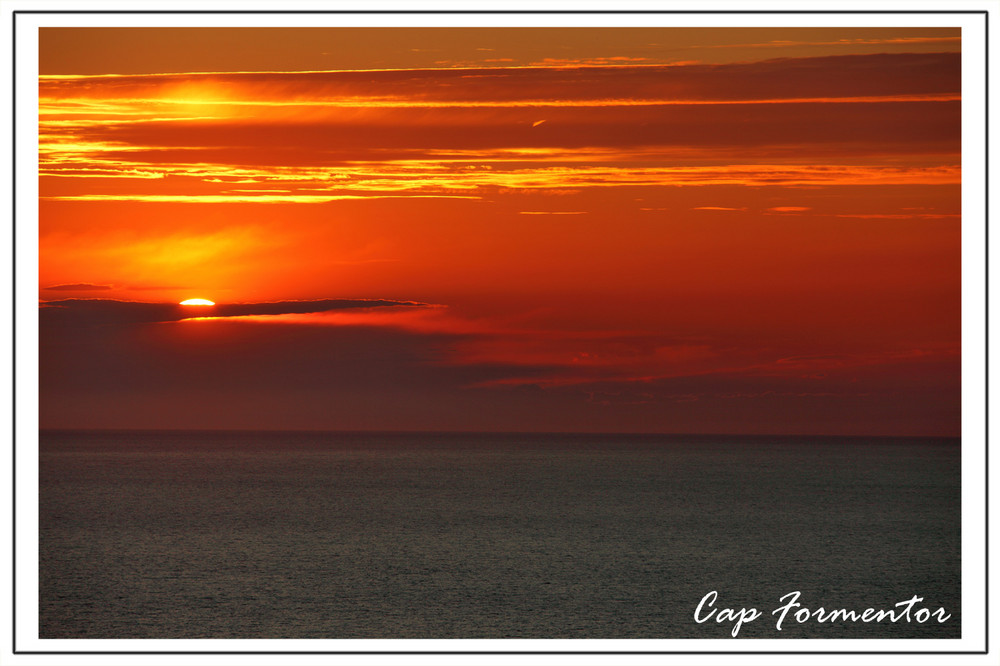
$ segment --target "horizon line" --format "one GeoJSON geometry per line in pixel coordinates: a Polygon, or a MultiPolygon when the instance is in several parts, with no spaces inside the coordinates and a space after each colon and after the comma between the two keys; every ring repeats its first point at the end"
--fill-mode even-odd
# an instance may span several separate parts
{"type": "Polygon", "coordinates": [[[522,436],[527,435],[592,436],[697,437],[775,437],[788,438],[797,437],[893,439],[962,439],[962,435],[932,434],[866,434],[806,433],[763,433],[717,432],[607,431],[457,430],[411,429],[352,429],[320,428],[187,428],[113,427],[39,427],[37,433],[95,432],[114,433],[181,433],[185,432],[212,433],[287,433],[409,435],[500,435],[522,436]]]}

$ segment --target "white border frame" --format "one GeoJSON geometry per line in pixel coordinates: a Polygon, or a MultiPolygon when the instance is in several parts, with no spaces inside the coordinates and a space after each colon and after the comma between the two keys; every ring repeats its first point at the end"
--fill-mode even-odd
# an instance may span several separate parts
{"type": "MultiPolygon", "coordinates": [[[[842,2],[828,8],[800,2],[725,2],[696,4],[704,13],[667,14],[660,11],[693,10],[677,3],[631,3],[615,10],[652,10],[647,14],[317,14],[306,17],[300,14],[18,14],[16,21],[17,218],[16,223],[16,334],[17,356],[16,411],[17,549],[16,646],[20,654],[12,654],[8,635],[13,619],[7,598],[0,605],[0,630],[5,663],[64,663],[65,659],[103,664],[137,660],[129,656],[42,655],[30,659],[28,652],[196,651],[200,652],[337,651],[442,651],[703,652],[916,653],[885,660],[921,664],[921,654],[982,651],[986,643],[985,531],[986,385],[986,192],[986,103],[987,22],[984,14],[909,13],[923,11],[954,12],[986,10],[997,6],[989,2],[930,3],[916,1],[874,8],[900,14],[840,13],[846,11],[873,11],[871,2],[842,2]],[[963,635],[961,639],[758,639],[740,642],[720,639],[427,640],[271,640],[37,639],[37,496],[37,276],[38,262],[37,163],[37,28],[43,26],[98,26],[423,26],[658,26],[762,26],[775,27],[830,26],[960,26],[963,30],[962,168],[963,300],[962,607],[963,635]],[[710,11],[756,12],[760,10],[832,11],[836,14],[714,14],[710,11]]],[[[274,11],[334,11],[352,8],[312,2],[276,4],[268,2],[224,3],[194,2],[14,2],[5,2],[0,34],[9,35],[13,11],[159,11],[255,10],[274,11]]],[[[3,517],[0,577],[8,575],[13,549],[10,498],[1,496],[3,517]]],[[[378,8],[387,11],[418,11],[415,3],[395,2],[378,8]]],[[[10,173],[3,178],[0,200],[8,202],[14,194],[10,173]]],[[[461,10],[457,3],[421,3],[421,9],[461,10]]],[[[258,655],[240,655],[239,663],[273,663],[258,655]]],[[[11,72],[10,48],[2,47],[2,71],[11,72]]],[[[539,9],[523,1],[505,6],[503,11],[539,9]]],[[[10,117],[4,116],[5,156],[10,145],[10,117]]],[[[3,84],[4,109],[12,108],[9,85],[3,84]]],[[[556,10],[607,9],[603,7],[548,7],[556,10]]],[[[777,663],[778,656],[756,657],[762,663],[777,663]]],[[[0,425],[6,434],[12,431],[6,419],[0,425]]],[[[12,482],[7,466],[3,464],[5,481],[12,482]]],[[[947,663],[959,662],[959,655],[951,655],[947,663]]],[[[184,657],[201,663],[208,657],[184,657]]]]}

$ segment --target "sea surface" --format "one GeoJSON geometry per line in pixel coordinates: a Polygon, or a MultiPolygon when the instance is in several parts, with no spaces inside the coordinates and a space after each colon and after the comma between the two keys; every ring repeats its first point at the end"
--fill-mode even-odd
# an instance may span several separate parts
{"type": "Polygon", "coordinates": [[[961,633],[960,444],[958,439],[391,433],[46,431],[40,443],[40,638],[727,638],[733,623],[695,622],[694,610],[706,593],[718,591],[717,608],[757,607],[763,616],[741,627],[739,638],[959,638],[961,633]],[[806,609],[890,609],[917,594],[930,611],[943,607],[951,617],[945,622],[795,622],[790,613],[779,633],[774,626],[780,597],[797,590],[806,609]]]}

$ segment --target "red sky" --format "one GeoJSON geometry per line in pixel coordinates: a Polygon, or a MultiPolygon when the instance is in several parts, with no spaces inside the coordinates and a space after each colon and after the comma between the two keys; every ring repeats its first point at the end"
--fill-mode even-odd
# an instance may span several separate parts
{"type": "Polygon", "coordinates": [[[960,401],[960,29],[693,29],[312,29],[44,28],[40,29],[40,406],[42,427],[376,429],[959,435],[960,401]],[[173,305],[194,296],[218,303],[208,310],[173,305]]]}

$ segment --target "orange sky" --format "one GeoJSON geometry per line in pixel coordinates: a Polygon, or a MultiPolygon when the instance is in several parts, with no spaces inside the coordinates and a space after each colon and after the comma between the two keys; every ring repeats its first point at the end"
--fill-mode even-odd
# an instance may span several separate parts
{"type": "Polygon", "coordinates": [[[605,431],[958,435],[960,431],[960,29],[902,29],[311,29],[41,28],[40,33],[40,178],[41,418],[43,427],[179,427],[605,431]],[[213,299],[212,318],[189,321],[175,303],[192,296],[213,299]]]}

